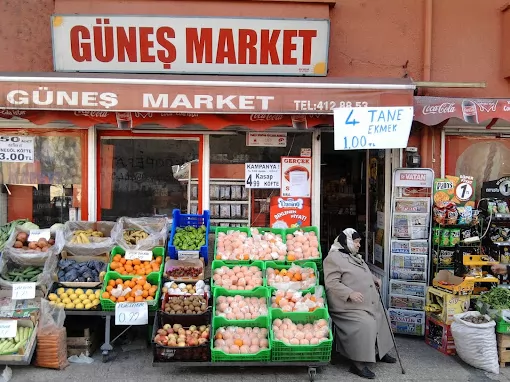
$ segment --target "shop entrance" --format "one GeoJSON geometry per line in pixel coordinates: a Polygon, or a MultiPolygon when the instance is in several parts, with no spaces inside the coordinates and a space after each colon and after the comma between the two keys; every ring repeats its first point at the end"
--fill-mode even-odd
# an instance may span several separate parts
{"type": "Polygon", "coordinates": [[[365,234],[366,214],[366,150],[340,151],[334,151],[334,134],[330,132],[323,132],[321,139],[321,242],[323,254],[326,255],[330,247],[340,232],[347,228],[355,228],[361,235],[365,234]]]}

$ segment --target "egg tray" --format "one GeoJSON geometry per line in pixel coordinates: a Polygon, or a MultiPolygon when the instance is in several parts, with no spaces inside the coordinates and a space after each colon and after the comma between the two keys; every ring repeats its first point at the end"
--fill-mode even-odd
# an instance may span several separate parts
{"type": "Polygon", "coordinates": [[[161,301],[161,305],[160,312],[165,315],[174,316],[186,316],[184,317],[191,316],[201,316],[206,315],[211,313],[212,308],[210,305],[210,303],[206,293],[204,293],[202,297],[206,300],[207,309],[203,313],[197,314],[185,314],[187,313],[179,314],[172,314],[165,312],[165,305],[171,297],[180,297],[189,298],[193,296],[191,295],[183,295],[171,294],[165,293],[161,301]]]}
{"type": "MultiPolygon", "coordinates": [[[[211,289],[213,293],[215,288],[219,287],[215,285],[213,277],[215,269],[222,268],[220,267],[225,266],[231,269],[237,266],[255,266],[259,268],[262,272],[263,284],[264,287],[265,279],[265,273],[264,271],[266,267],[266,262],[260,261],[255,261],[250,264],[229,263],[219,260],[213,260],[211,268],[211,289]]],[[[251,289],[252,291],[258,287],[251,289]]]]}
{"type": "Polygon", "coordinates": [[[202,345],[183,347],[174,347],[161,345],[154,342],[157,331],[167,324],[173,325],[178,324],[182,325],[184,328],[188,328],[192,325],[198,326],[205,325],[211,325],[210,334],[212,336],[212,328],[210,315],[169,315],[162,312],[158,311],[155,316],[152,332],[151,342],[153,353],[153,362],[178,362],[182,361],[191,362],[203,362],[210,361],[211,357],[210,350],[210,340],[202,345]]]}
{"type": "MultiPolygon", "coordinates": [[[[153,259],[157,257],[162,257],[163,259],[158,272],[152,272],[149,274],[158,274],[162,275],[164,270],[165,262],[165,251],[164,247],[155,247],[151,250],[153,254],[153,259]]],[[[111,252],[108,263],[106,271],[109,272],[118,272],[110,268],[111,263],[115,255],[119,254],[124,257],[126,250],[119,246],[115,246],[111,252]]],[[[128,276],[138,276],[136,275],[125,275],[128,276]]],[[[148,275],[143,275],[146,276],[148,275]]]]}
{"type": "MultiPolygon", "coordinates": [[[[84,290],[91,289],[95,294],[96,290],[101,290],[101,289],[97,287],[93,288],[89,288],[75,287],[75,288],[67,286],[58,282],[54,282],[45,297],[46,301],[48,298],[49,294],[54,293],[56,294],[57,289],[62,288],[66,290],[71,289],[82,289],[84,290]]],[[[100,311],[101,309],[101,303],[90,309],[64,309],[67,311],[100,311]]],[[[101,298],[99,297],[99,298],[101,302],[101,298]]]]}
{"type": "Polygon", "coordinates": [[[272,322],[277,318],[281,319],[288,318],[295,324],[301,323],[302,324],[312,323],[320,319],[326,319],[331,327],[329,312],[325,309],[321,308],[313,312],[306,313],[294,312],[290,313],[271,310],[271,330],[269,331],[270,343],[272,350],[271,357],[271,361],[282,362],[329,362],[331,358],[333,339],[332,331],[330,327],[328,339],[316,345],[287,345],[281,341],[275,339],[272,327],[272,322]]]}
{"type": "Polygon", "coordinates": [[[252,290],[229,290],[221,287],[217,287],[213,293],[213,307],[212,314],[213,320],[218,317],[216,314],[216,301],[218,297],[223,296],[234,296],[238,295],[246,297],[262,297],[266,298],[266,302],[268,309],[268,314],[259,316],[257,318],[249,320],[228,320],[229,323],[232,323],[231,326],[235,326],[239,323],[244,323],[248,324],[258,322],[257,320],[260,318],[264,318],[269,325],[270,306],[269,302],[270,296],[270,291],[265,287],[258,287],[252,290]]]}
{"type": "Polygon", "coordinates": [[[274,262],[266,262],[265,264],[266,266],[264,270],[264,286],[276,291],[277,288],[268,284],[267,273],[267,269],[269,268],[281,270],[286,269],[286,270],[290,269],[294,265],[298,265],[303,268],[311,268],[314,270],[315,276],[316,281],[314,285],[306,289],[302,290],[302,291],[307,293],[311,291],[311,289],[318,285],[319,285],[319,276],[316,264],[313,262],[308,261],[301,264],[278,264],[274,262]]]}
{"type": "Polygon", "coordinates": [[[222,317],[213,318],[212,332],[210,344],[211,350],[211,356],[212,362],[269,362],[271,359],[271,345],[269,323],[264,316],[251,321],[229,321],[222,317]],[[214,342],[213,338],[215,337],[217,329],[221,327],[228,327],[226,326],[250,327],[268,328],[268,349],[261,350],[254,354],[228,354],[220,350],[214,349],[214,342]]]}
{"type": "MultiPolygon", "coordinates": [[[[115,307],[116,303],[102,297],[102,293],[106,291],[109,280],[114,279],[120,278],[124,281],[133,279],[141,276],[135,276],[121,275],[116,272],[107,272],[105,276],[103,286],[101,290],[101,295],[100,299],[101,305],[103,311],[115,311],[115,307]]],[[[146,276],[146,280],[152,285],[157,286],[156,294],[153,300],[146,301],[148,306],[148,311],[156,311],[158,310],[161,291],[161,274],[154,272],[146,276]]]]}

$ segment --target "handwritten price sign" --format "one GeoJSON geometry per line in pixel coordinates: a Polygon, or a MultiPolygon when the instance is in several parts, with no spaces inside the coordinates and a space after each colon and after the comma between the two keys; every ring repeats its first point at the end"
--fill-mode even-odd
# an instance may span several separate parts
{"type": "Polygon", "coordinates": [[[34,299],[35,297],[36,287],[36,283],[32,282],[28,282],[30,283],[15,283],[13,284],[12,293],[12,299],[15,300],[34,299]]]}
{"type": "Polygon", "coordinates": [[[153,255],[152,251],[132,250],[128,250],[125,252],[125,256],[124,256],[126,260],[131,260],[138,259],[142,261],[150,261],[153,259],[153,255]]]}
{"type": "Polygon", "coordinates": [[[128,302],[123,302],[119,303],[116,303],[115,312],[115,325],[121,326],[144,325],[148,325],[148,306],[146,302],[138,302],[134,303],[128,302]]]}
{"type": "Polygon", "coordinates": [[[334,134],[335,150],[385,149],[398,148],[403,148],[407,147],[410,132],[413,118],[413,107],[357,107],[353,108],[340,108],[334,109],[334,134]]]}
{"type": "Polygon", "coordinates": [[[0,338],[13,338],[16,336],[17,332],[17,320],[0,320],[0,338]]]}
{"type": "Polygon", "coordinates": [[[29,236],[28,239],[29,242],[33,241],[37,241],[42,238],[49,240],[51,237],[51,233],[50,229],[40,229],[36,230],[30,230],[29,236]]]}

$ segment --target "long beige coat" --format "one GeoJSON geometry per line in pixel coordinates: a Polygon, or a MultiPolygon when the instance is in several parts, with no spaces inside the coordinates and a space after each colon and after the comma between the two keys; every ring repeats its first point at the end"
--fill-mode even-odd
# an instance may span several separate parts
{"type": "Polygon", "coordinates": [[[386,312],[380,301],[373,275],[365,262],[357,263],[349,254],[336,250],[331,250],[324,261],[324,273],[329,312],[336,327],[337,351],[353,361],[362,362],[376,362],[376,347],[381,358],[393,348],[393,342],[387,322],[384,316],[386,312]],[[363,296],[363,303],[352,302],[348,297],[353,292],[360,292],[363,296]]]}

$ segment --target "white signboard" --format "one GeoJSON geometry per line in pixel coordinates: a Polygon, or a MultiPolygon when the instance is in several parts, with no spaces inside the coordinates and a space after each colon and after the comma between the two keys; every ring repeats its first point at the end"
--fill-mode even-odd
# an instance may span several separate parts
{"type": "Polygon", "coordinates": [[[263,189],[280,188],[281,167],[279,163],[245,163],[245,188],[259,188],[263,189]]]}
{"type": "Polygon", "coordinates": [[[12,286],[12,300],[16,300],[33,299],[35,298],[36,287],[36,283],[34,282],[29,282],[25,283],[13,283],[12,286]]]}
{"type": "Polygon", "coordinates": [[[115,325],[123,326],[140,325],[148,325],[148,307],[147,302],[119,302],[115,304],[115,325]]]}
{"type": "Polygon", "coordinates": [[[131,260],[138,259],[142,261],[150,261],[153,259],[153,255],[152,251],[134,250],[128,250],[125,252],[125,256],[124,256],[126,260],[131,260]]]}
{"type": "Polygon", "coordinates": [[[70,15],[54,15],[52,19],[53,49],[55,71],[116,72],[161,73],[177,73],[273,75],[325,76],[327,72],[327,60],[329,41],[329,19],[271,19],[211,17],[129,16],[96,15],[92,16],[70,15]]]}
{"type": "Polygon", "coordinates": [[[405,107],[368,107],[340,108],[334,109],[334,134],[335,150],[385,149],[404,148],[407,146],[413,119],[413,106],[407,106],[405,107]]]}
{"type": "Polygon", "coordinates": [[[287,147],[287,133],[253,133],[249,132],[246,137],[246,146],[276,147],[287,147]]]}
{"type": "Polygon", "coordinates": [[[0,136],[0,162],[7,162],[30,163],[34,163],[34,137],[14,136],[0,136]]]}
{"type": "Polygon", "coordinates": [[[394,184],[395,187],[432,187],[434,179],[433,172],[429,169],[395,169],[394,184]]]}
{"type": "Polygon", "coordinates": [[[282,157],[281,160],[281,196],[286,197],[311,197],[311,177],[312,159],[304,157],[282,157]]]}
{"type": "Polygon", "coordinates": [[[16,337],[17,331],[17,320],[0,320],[0,338],[12,338],[16,337]]]}
{"type": "Polygon", "coordinates": [[[31,242],[33,241],[37,241],[42,238],[48,240],[51,238],[51,233],[50,229],[37,229],[35,230],[31,230],[29,231],[29,235],[27,241],[31,242]]]}

